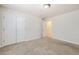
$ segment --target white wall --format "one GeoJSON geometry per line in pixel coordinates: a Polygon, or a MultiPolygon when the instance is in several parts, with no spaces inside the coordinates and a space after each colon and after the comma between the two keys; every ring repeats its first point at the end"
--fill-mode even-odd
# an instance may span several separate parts
{"type": "Polygon", "coordinates": [[[49,19],[51,20],[53,24],[52,25],[52,37],[55,38],[69,42],[76,44],[79,44],[79,10],[78,10],[76,11],[75,11],[63,14],[58,16],[52,17],[49,19]]]}
{"type": "Polygon", "coordinates": [[[39,17],[30,15],[26,13],[22,13],[22,12],[10,9],[4,8],[0,8],[0,15],[2,16],[0,16],[3,24],[1,25],[5,28],[5,32],[4,30],[3,33],[2,40],[6,40],[5,41],[3,44],[3,46],[18,42],[26,41],[34,39],[37,39],[41,37],[41,19],[39,17]],[[14,41],[16,42],[11,42],[14,41]],[[7,40],[9,41],[6,41],[7,40]]]}

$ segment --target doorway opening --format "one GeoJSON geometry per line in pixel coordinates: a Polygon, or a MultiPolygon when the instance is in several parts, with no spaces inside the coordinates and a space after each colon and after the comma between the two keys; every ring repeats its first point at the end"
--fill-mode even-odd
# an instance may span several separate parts
{"type": "Polygon", "coordinates": [[[52,38],[52,21],[51,20],[48,20],[44,21],[44,25],[43,28],[44,26],[43,30],[44,28],[43,35],[45,37],[52,38]]]}

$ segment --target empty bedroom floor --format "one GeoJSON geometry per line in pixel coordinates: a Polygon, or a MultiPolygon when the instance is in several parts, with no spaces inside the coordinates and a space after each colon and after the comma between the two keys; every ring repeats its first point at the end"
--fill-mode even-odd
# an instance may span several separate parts
{"type": "Polygon", "coordinates": [[[42,39],[37,39],[29,41],[18,43],[12,45],[6,46],[2,48],[0,48],[0,54],[3,55],[78,55],[79,53],[79,47],[77,46],[76,48],[75,45],[70,44],[66,42],[59,41],[55,39],[44,38],[42,39]]]}

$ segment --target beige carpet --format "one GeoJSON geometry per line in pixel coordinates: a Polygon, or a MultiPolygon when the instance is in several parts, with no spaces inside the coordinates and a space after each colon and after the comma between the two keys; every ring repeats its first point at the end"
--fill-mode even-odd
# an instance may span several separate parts
{"type": "Polygon", "coordinates": [[[79,53],[79,47],[75,47],[75,44],[73,47],[72,45],[65,42],[63,42],[53,39],[49,39],[46,38],[42,39],[37,39],[29,41],[19,43],[7,46],[6,46],[2,48],[0,48],[0,54],[3,55],[73,55],[71,54],[75,55],[78,55],[79,53]]]}

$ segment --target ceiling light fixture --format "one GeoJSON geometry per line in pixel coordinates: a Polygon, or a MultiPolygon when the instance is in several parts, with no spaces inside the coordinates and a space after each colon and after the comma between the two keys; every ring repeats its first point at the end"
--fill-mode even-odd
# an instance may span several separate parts
{"type": "Polygon", "coordinates": [[[43,7],[46,8],[50,8],[52,6],[49,4],[44,4],[43,7]]]}

